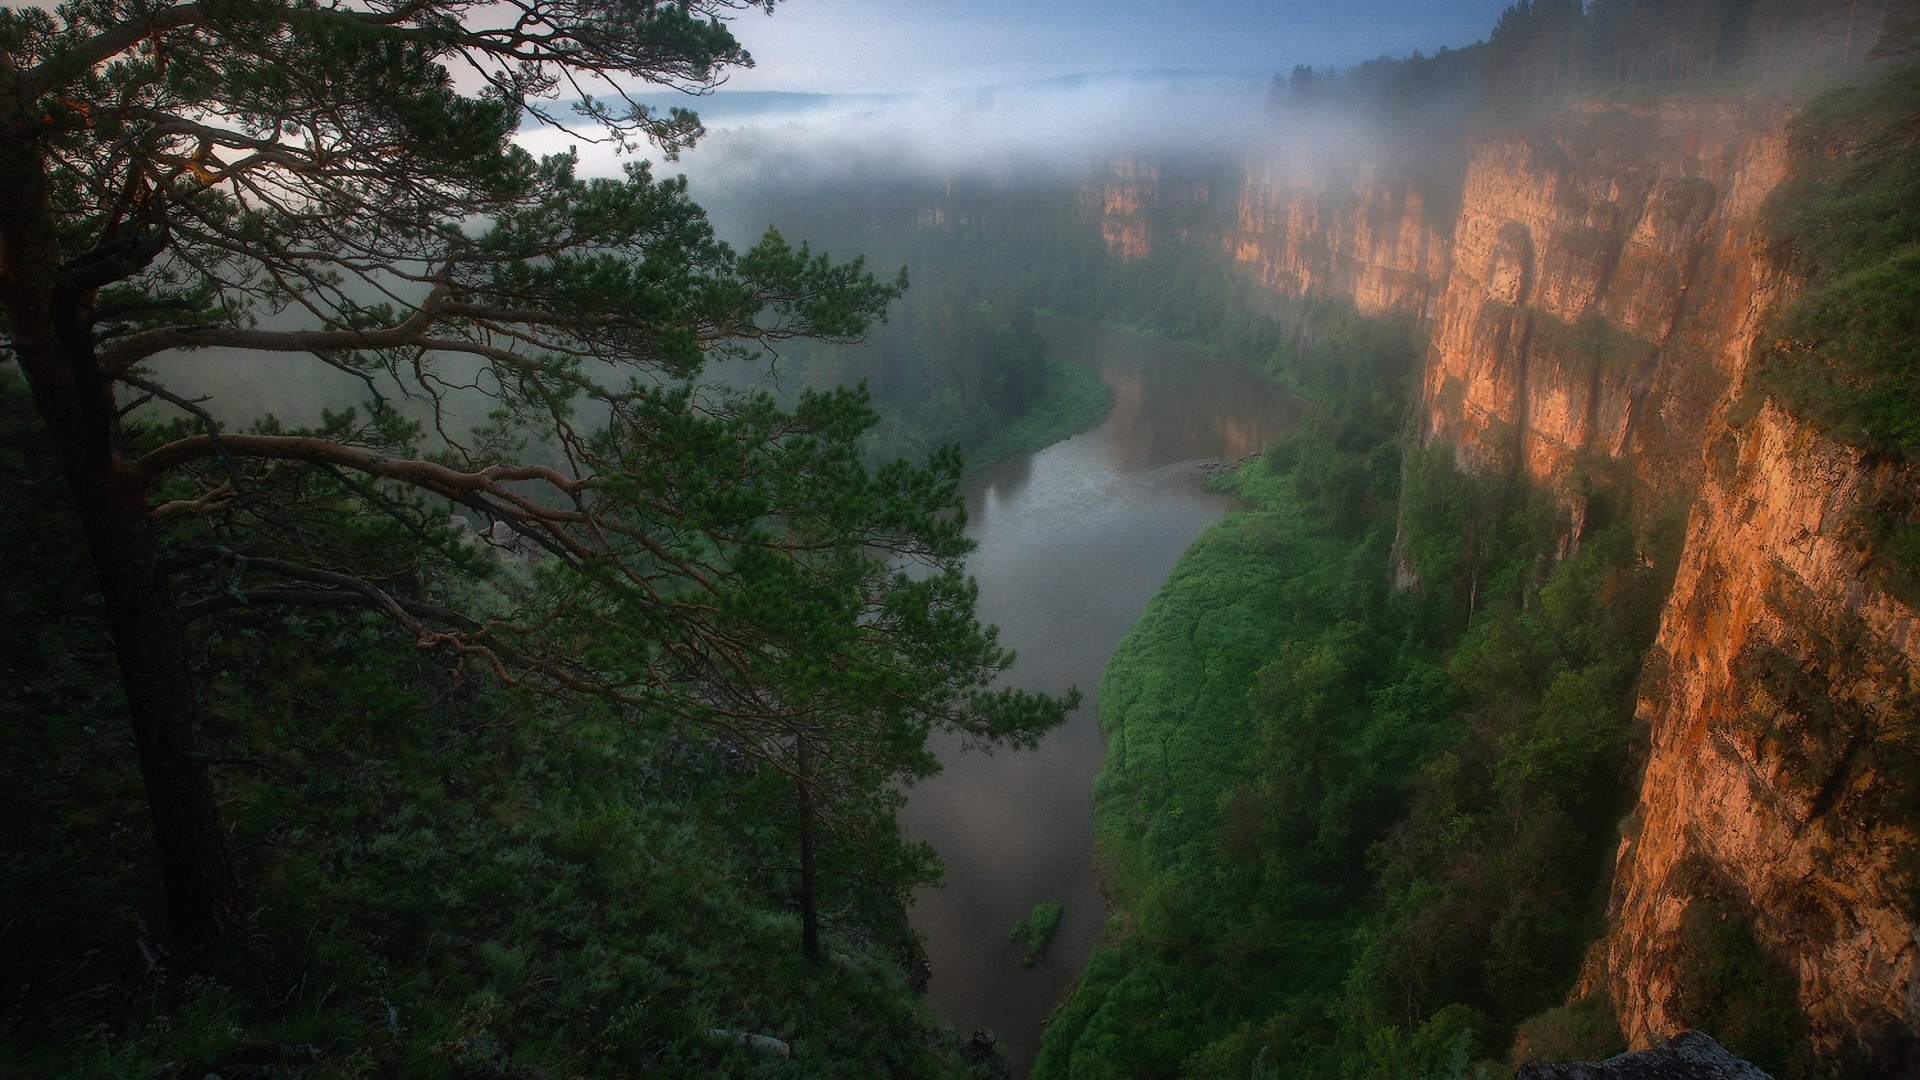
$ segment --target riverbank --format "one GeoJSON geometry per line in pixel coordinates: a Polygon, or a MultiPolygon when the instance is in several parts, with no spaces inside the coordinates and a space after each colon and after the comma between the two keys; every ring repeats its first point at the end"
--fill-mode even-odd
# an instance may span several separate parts
{"type": "Polygon", "coordinates": [[[1204,462],[1241,459],[1291,428],[1298,404],[1263,375],[1166,342],[1073,320],[1043,319],[1049,353],[1081,367],[1112,392],[1113,406],[1093,429],[975,470],[964,485],[969,535],[978,545],[967,564],[979,587],[979,615],[1000,628],[1000,641],[1021,655],[1009,678],[1019,688],[1057,694],[1074,685],[1087,693],[1082,708],[1031,752],[986,755],[966,753],[957,740],[935,742],[944,771],[914,786],[901,818],[909,838],[932,845],[945,867],[944,886],[917,892],[911,920],[926,940],[935,1009],[959,1031],[996,1031],[1015,1075],[1024,1075],[1039,1046],[1043,1022],[1087,960],[1102,929],[1105,906],[1093,876],[1093,785],[1102,760],[1097,683],[1109,657],[1192,541],[1234,506],[1230,497],[1206,490],[1204,462]],[[1008,930],[1047,900],[1062,905],[1057,934],[1044,957],[1029,968],[1008,941],[1008,930]]]}
{"type": "MultiPolygon", "coordinates": [[[[1200,971],[1213,934],[1237,940],[1226,976],[1252,998],[1268,1002],[1307,990],[1326,971],[1343,971],[1350,965],[1349,916],[1339,906],[1294,914],[1285,949],[1245,952],[1261,935],[1251,926],[1234,935],[1224,924],[1246,898],[1245,868],[1221,864],[1221,812],[1266,742],[1253,698],[1264,666],[1289,644],[1309,640],[1330,613],[1324,600],[1351,584],[1355,562],[1383,567],[1391,533],[1373,535],[1355,547],[1338,542],[1258,459],[1222,480],[1248,507],[1214,524],[1188,549],[1108,664],[1099,685],[1107,758],[1095,788],[1096,842],[1104,889],[1115,915],[1068,1002],[1055,1014],[1033,1076],[1066,1076],[1075,1060],[1135,1061],[1145,1075],[1174,1075],[1190,1052],[1230,1033],[1238,1016],[1213,1009],[1217,978],[1200,971]]],[[[1229,845],[1233,856],[1247,856],[1257,833],[1229,845]]]]}
{"type": "Polygon", "coordinates": [[[1113,405],[1114,393],[1091,368],[1049,355],[1046,361],[1047,377],[1046,389],[1023,416],[999,428],[980,444],[965,451],[966,471],[969,476],[988,466],[1016,454],[1034,451],[1094,427],[1104,419],[1113,405]]]}

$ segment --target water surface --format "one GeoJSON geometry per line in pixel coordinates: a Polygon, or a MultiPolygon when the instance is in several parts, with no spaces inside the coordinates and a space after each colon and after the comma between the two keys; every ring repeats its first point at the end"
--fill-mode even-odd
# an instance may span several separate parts
{"type": "Polygon", "coordinates": [[[917,893],[911,921],[927,938],[934,1006],[964,1035],[978,1028],[997,1032],[1017,1074],[1024,1074],[1037,1050],[1045,1021],[1085,963],[1106,919],[1093,868],[1092,786],[1103,756],[1095,693],[1101,669],[1187,546],[1231,507],[1231,499],[1201,490],[1209,466],[1255,454],[1293,423],[1296,404],[1270,381],[1208,354],[1077,321],[1046,318],[1040,324],[1055,355],[1094,368],[1114,392],[1114,409],[1100,426],[1034,453],[1017,455],[981,471],[965,487],[970,535],[979,543],[968,564],[980,585],[980,617],[1001,627],[1002,642],[1020,653],[1011,681],[1026,688],[1057,693],[1077,684],[1086,697],[1082,708],[1032,752],[962,753],[954,742],[935,747],[946,769],[914,789],[902,818],[908,835],[934,845],[946,868],[945,885],[917,893]],[[1036,903],[1049,898],[1063,903],[1065,915],[1046,959],[1032,970],[1021,970],[1005,938],[1036,903]]]}

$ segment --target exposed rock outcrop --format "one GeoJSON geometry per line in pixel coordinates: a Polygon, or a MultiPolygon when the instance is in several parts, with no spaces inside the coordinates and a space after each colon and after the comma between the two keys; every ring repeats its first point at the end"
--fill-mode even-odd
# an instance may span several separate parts
{"type": "Polygon", "coordinates": [[[1514,1080],[1773,1080],[1768,1073],[1728,1052],[1710,1037],[1699,1032],[1689,1031],[1678,1035],[1664,1046],[1620,1054],[1600,1062],[1525,1063],[1517,1072],[1514,1080]]]}
{"type": "Polygon", "coordinates": [[[1216,243],[1219,231],[1211,225],[1213,184],[1206,175],[1166,175],[1161,165],[1149,158],[1129,155],[1110,162],[1105,174],[1083,189],[1082,203],[1098,219],[1108,254],[1125,262],[1149,257],[1162,243],[1216,243]]]}
{"type": "Polygon", "coordinates": [[[1435,324],[1425,386],[1430,435],[1452,443],[1463,466],[1516,466],[1537,482],[1567,490],[1584,456],[1627,460],[1656,502],[1687,499],[1699,484],[1701,431],[1740,373],[1779,283],[1759,255],[1759,208],[1787,169],[1782,115],[1731,105],[1637,107],[1597,105],[1571,113],[1531,136],[1484,139],[1474,148],[1453,243],[1453,268],[1435,324]]]}
{"type": "MultiPolygon", "coordinates": [[[[1457,219],[1443,232],[1416,186],[1364,164],[1343,169],[1288,159],[1249,171],[1230,245],[1234,257],[1276,292],[1346,296],[1363,312],[1409,312],[1433,328],[1424,388],[1429,433],[1453,445],[1464,467],[1521,467],[1534,480],[1566,489],[1585,456],[1629,460],[1657,501],[1685,500],[1698,488],[1700,432],[1739,374],[1782,281],[1760,254],[1759,212],[1764,199],[1787,174],[1785,115],[1778,107],[1692,101],[1663,104],[1588,103],[1528,132],[1482,135],[1473,141],[1457,219]]],[[[1131,250],[1132,220],[1111,184],[1106,227],[1115,250],[1131,250]]]]}
{"type": "Polygon", "coordinates": [[[1103,235],[1109,254],[1125,262],[1146,257],[1152,251],[1151,212],[1158,202],[1159,171],[1156,164],[1146,158],[1128,157],[1113,162],[1105,181],[1099,188],[1099,214],[1103,235]]]}

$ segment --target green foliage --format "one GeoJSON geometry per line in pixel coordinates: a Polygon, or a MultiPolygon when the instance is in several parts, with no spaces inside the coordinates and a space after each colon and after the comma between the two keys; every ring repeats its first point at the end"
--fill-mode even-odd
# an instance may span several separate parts
{"type": "Polygon", "coordinates": [[[1533,321],[1534,347],[1565,361],[1568,369],[1595,378],[1605,378],[1617,384],[1625,381],[1637,367],[1654,353],[1656,346],[1650,342],[1614,327],[1597,313],[1590,313],[1572,324],[1537,309],[1531,314],[1533,321]]]}
{"type": "Polygon", "coordinates": [[[1018,419],[1001,425],[983,440],[970,447],[963,446],[971,470],[1015,454],[1037,450],[1066,435],[1093,427],[1106,417],[1113,405],[1113,392],[1090,368],[1049,357],[1046,366],[1048,381],[1045,389],[1018,419]]]}
{"type": "Polygon", "coordinates": [[[1518,1026],[1511,1062],[1515,1068],[1527,1061],[1597,1061],[1627,1051],[1627,1042],[1621,1032],[1612,1000],[1601,989],[1575,1002],[1555,1007],[1528,1019],[1518,1026]]]}
{"type": "MultiPolygon", "coordinates": [[[[1754,385],[1830,436],[1902,462],[1920,461],[1920,375],[1911,359],[1920,342],[1920,163],[1920,65],[1907,64],[1868,84],[1835,90],[1812,103],[1794,125],[1795,177],[1776,191],[1766,206],[1770,232],[1779,254],[1806,280],[1805,289],[1772,326],[1775,339],[1760,355],[1754,385]]],[[[1904,598],[1920,597],[1920,537],[1910,496],[1896,483],[1879,492],[1859,521],[1877,583],[1904,598]]]]}
{"type": "Polygon", "coordinates": [[[1027,918],[1015,926],[1009,935],[1009,944],[1019,953],[1018,961],[1023,968],[1032,968],[1044,958],[1063,913],[1062,905],[1058,901],[1048,900],[1037,904],[1027,918]]]}
{"type": "Polygon", "coordinates": [[[1898,5],[1848,0],[1691,0],[1687,3],[1654,4],[1628,0],[1520,0],[1503,12],[1488,39],[1483,70],[1494,95],[1512,99],[1599,87],[1699,85],[1758,81],[1775,84],[1864,61],[1874,46],[1870,35],[1882,15],[1898,5]]]}
{"type": "Polygon", "coordinates": [[[1042,181],[1008,189],[961,180],[937,185],[880,161],[829,182],[794,179],[767,161],[768,174],[726,193],[734,214],[769,221],[881,264],[909,264],[915,285],[863,342],[850,348],[798,341],[779,349],[777,370],[808,387],[865,384],[882,417],[867,450],[872,461],[921,456],[937,446],[958,443],[972,468],[1092,426],[1105,414],[1106,392],[1091,376],[1048,357],[1030,309],[1052,300],[1045,284],[1058,271],[1103,262],[1097,238],[1077,215],[1067,187],[1042,181]]]}
{"type": "Polygon", "coordinates": [[[1681,927],[1681,950],[1676,989],[1676,1008],[1698,1029],[1709,1033],[1733,1053],[1778,1076],[1816,1075],[1806,1042],[1807,1020],[1798,1000],[1798,978],[1787,964],[1758,942],[1734,903],[1696,901],[1689,905],[1681,927]]]}
{"type": "Polygon", "coordinates": [[[1814,102],[1794,123],[1796,178],[1772,195],[1767,208],[1773,240],[1792,268],[1807,279],[1806,288],[1775,325],[1776,341],[1762,353],[1757,384],[1837,439],[1911,461],[1920,451],[1920,378],[1911,359],[1920,335],[1920,141],[1920,65],[1909,64],[1865,85],[1835,91],[1814,102]]]}
{"type": "Polygon", "coordinates": [[[209,748],[248,893],[244,923],[220,941],[177,956],[165,951],[140,780],[97,602],[66,585],[89,570],[38,430],[10,380],[0,418],[0,465],[25,482],[7,489],[0,533],[18,584],[0,596],[0,643],[9,670],[0,699],[0,906],[0,960],[12,978],[0,1025],[0,1059],[27,1075],[140,1078],[169,1063],[194,1077],[235,1064],[270,1064],[302,1077],[618,1075],[649,1071],[720,1076],[965,1075],[972,1066],[949,1037],[930,1050],[912,974],[923,962],[902,914],[909,889],[934,877],[928,851],[900,840],[889,799],[845,804],[819,842],[826,961],[813,967],[798,955],[793,785],[777,767],[645,709],[563,703],[475,675],[450,686],[445,663],[374,612],[239,610],[194,634],[209,748]],[[788,1044],[791,1059],[740,1044],[732,1033],[768,1035],[788,1044]]]}
{"type": "Polygon", "coordinates": [[[920,457],[943,444],[958,443],[973,468],[1098,423],[1110,402],[1107,393],[1091,373],[1046,356],[1045,345],[1028,308],[1009,299],[983,299],[978,287],[950,282],[940,271],[951,273],[954,254],[929,245],[916,249],[916,287],[891,318],[859,345],[845,348],[800,344],[787,350],[783,361],[807,386],[865,385],[873,395],[883,419],[870,437],[869,455],[876,461],[920,457]]]}
{"type": "MultiPolygon", "coordinates": [[[[864,392],[834,385],[791,398],[694,382],[710,365],[795,339],[848,342],[867,331],[905,287],[767,231],[743,252],[719,241],[682,179],[657,180],[643,161],[615,177],[581,178],[572,152],[536,160],[513,141],[521,117],[545,118],[553,96],[648,83],[700,90],[746,59],[721,18],[733,0],[601,5],[539,4],[515,18],[434,0],[376,12],[272,0],[167,6],[104,0],[0,18],[22,120],[0,131],[0,185],[20,218],[0,257],[5,349],[28,382],[100,573],[179,939],[218,937],[240,914],[221,810],[194,732],[200,719],[186,627],[214,634],[271,610],[365,608],[386,615],[457,678],[591,699],[674,738],[716,741],[793,782],[801,820],[843,837],[886,836],[902,786],[938,768],[924,742],[935,727],[987,744],[1032,746],[1071,704],[995,685],[1013,658],[975,618],[954,452],[869,467],[860,444],[877,419],[864,392]],[[301,429],[173,389],[182,351],[211,347],[279,374],[298,354],[360,380],[369,400],[301,429]],[[482,75],[464,94],[448,68],[482,75]]],[[[979,323],[1008,416],[1044,389],[1049,376],[1030,317],[1018,310],[979,323]]],[[[578,108],[618,143],[650,140],[670,154],[698,133],[691,113],[607,109],[587,99],[578,108]]],[[[816,926],[811,854],[802,905],[810,954],[816,926]]],[[[879,881],[900,868],[876,855],[879,881]]]]}

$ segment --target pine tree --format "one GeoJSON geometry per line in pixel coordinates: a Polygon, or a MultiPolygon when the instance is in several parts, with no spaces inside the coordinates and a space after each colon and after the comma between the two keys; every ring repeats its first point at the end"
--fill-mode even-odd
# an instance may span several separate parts
{"type": "Polygon", "coordinates": [[[636,162],[618,179],[582,179],[571,154],[536,160],[512,141],[524,116],[671,155],[702,134],[692,112],[647,108],[624,87],[703,89],[749,59],[722,21],[733,0],[524,0],[481,8],[454,0],[377,0],[352,6],[303,0],[77,0],[59,8],[0,11],[0,314],[6,347],[29,383],[85,531],[117,651],[174,930],[189,939],[231,926],[242,904],[200,743],[188,624],[238,606],[363,605],[387,614],[456,673],[600,696],[651,722],[694,725],[807,779],[792,755],[810,744],[822,763],[861,762],[849,799],[928,766],[922,741],[932,725],[991,740],[1030,741],[1061,715],[1061,702],[986,689],[1010,658],[976,622],[955,501],[957,460],[866,470],[855,445],[874,417],[857,391],[810,395],[786,412],[765,396],[693,386],[703,365],[791,337],[855,340],[904,286],[790,246],[774,232],[745,253],[720,243],[683,185],[636,162]],[[273,373],[312,357],[364,382],[368,403],[300,430],[263,418],[242,431],[169,385],[184,353],[226,349],[273,373]],[[526,567],[477,585],[493,561],[449,510],[526,567]],[[308,527],[346,507],[363,524],[346,530],[308,527]],[[476,428],[455,420],[479,398],[491,417],[476,428]]]}

